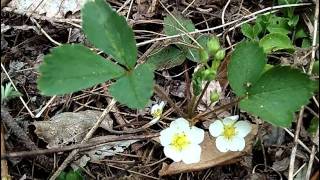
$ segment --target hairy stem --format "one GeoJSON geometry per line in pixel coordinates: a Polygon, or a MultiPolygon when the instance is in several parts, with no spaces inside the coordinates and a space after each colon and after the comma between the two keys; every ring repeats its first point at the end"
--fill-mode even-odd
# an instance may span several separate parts
{"type": "Polygon", "coordinates": [[[200,103],[202,98],[204,95],[204,94],[206,91],[210,83],[210,81],[207,81],[204,88],[203,89],[200,95],[195,104],[192,104],[192,112],[191,110],[192,116],[193,114],[200,103]]]}

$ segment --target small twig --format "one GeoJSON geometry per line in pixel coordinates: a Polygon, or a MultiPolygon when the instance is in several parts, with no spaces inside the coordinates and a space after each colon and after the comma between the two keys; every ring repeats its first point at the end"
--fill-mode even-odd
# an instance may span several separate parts
{"type": "Polygon", "coordinates": [[[157,93],[160,97],[161,98],[164,100],[166,100],[173,109],[174,107],[174,109],[179,115],[183,117],[187,117],[187,115],[182,111],[181,110],[173,101],[170,97],[166,95],[165,91],[160,86],[156,84],[154,87],[155,93],[157,93]]]}
{"type": "MultiPolygon", "coordinates": [[[[226,10],[229,5],[231,1],[232,0],[228,0],[223,9],[221,18],[222,22],[222,26],[223,25],[225,24],[225,20],[224,17],[225,19],[225,14],[226,10]]],[[[233,44],[231,43],[229,35],[227,34],[226,38],[229,45],[230,46],[233,44]]],[[[228,33],[227,31],[226,33],[228,33]]]]}
{"type": "MultiPolygon", "coordinates": [[[[7,77],[11,83],[13,87],[15,90],[15,91],[19,92],[12,80],[5,68],[3,64],[2,63],[1,61],[1,67],[2,69],[5,73],[7,77]]],[[[29,108],[24,100],[20,95],[19,98],[24,106],[27,110],[30,116],[33,118],[35,117],[31,110],[29,108]]]]}
{"type": "Polygon", "coordinates": [[[289,7],[308,6],[313,4],[311,3],[300,3],[298,4],[292,4],[282,5],[270,7],[260,10],[248,15],[233,21],[227,23],[223,25],[216,26],[214,27],[201,30],[198,30],[184,34],[180,34],[176,35],[157,38],[139,43],[137,43],[138,48],[140,46],[141,46],[158,41],[175,38],[180,37],[186,35],[190,35],[194,34],[207,32],[216,30],[227,26],[232,25],[241,21],[244,19],[252,17],[251,20],[254,20],[256,15],[264,13],[264,12],[273,11],[276,9],[280,9],[289,7]]]}
{"type": "MultiPolygon", "coordinates": [[[[317,146],[313,145],[311,150],[310,159],[309,157],[308,167],[306,175],[306,179],[310,179],[312,168],[315,157],[316,151],[316,147],[317,146]]],[[[317,131],[315,137],[318,137],[319,135],[319,127],[317,127],[317,131]]]]}
{"type": "Polygon", "coordinates": [[[100,146],[107,143],[112,142],[130,140],[143,140],[153,138],[159,136],[159,133],[153,133],[155,134],[141,135],[137,135],[133,136],[131,135],[113,136],[114,137],[106,136],[101,136],[96,139],[97,140],[93,139],[88,142],[66,146],[59,148],[45,149],[41,149],[33,151],[28,151],[14,152],[3,155],[1,155],[1,159],[15,158],[22,157],[36,156],[44,154],[49,154],[53,153],[70,151],[76,149],[83,150],[81,149],[90,148],[96,146],[100,146]]]}
{"type": "Polygon", "coordinates": [[[294,147],[292,149],[290,159],[289,169],[288,180],[293,180],[294,176],[293,177],[294,170],[294,166],[295,158],[297,150],[298,141],[301,127],[303,116],[304,111],[304,107],[302,107],[299,113],[299,116],[296,128],[294,139],[294,147]]]}
{"type": "Polygon", "coordinates": [[[51,97],[51,98],[46,104],[35,116],[35,118],[39,118],[42,114],[49,106],[57,96],[55,96],[51,97]]]}
{"type": "Polygon", "coordinates": [[[238,103],[243,98],[237,98],[237,99],[231,102],[221,106],[208,112],[201,113],[192,118],[192,121],[196,121],[196,119],[200,119],[201,117],[205,117],[211,114],[213,114],[221,110],[227,109],[238,103]]]}
{"type": "MultiPolygon", "coordinates": [[[[1,160],[1,179],[11,179],[9,173],[8,169],[7,160],[1,160]]],[[[3,156],[6,152],[5,146],[4,133],[4,129],[2,123],[1,124],[1,156],[3,156]]]]}
{"type": "Polygon", "coordinates": [[[34,23],[35,23],[37,27],[38,27],[41,32],[42,33],[46,36],[48,40],[52,42],[54,44],[58,46],[62,45],[62,44],[56,41],[50,36],[46,33],[40,25],[35,19],[31,17],[30,20],[34,23]]]}
{"type": "Polygon", "coordinates": [[[128,12],[126,17],[126,21],[128,21],[129,17],[132,7],[134,0],[131,0],[131,1],[128,12]]]}
{"type": "MultiPolygon", "coordinates": [[[[108,105],[99,118],[95,124],[86,135],[82,141],[80,142],[83,143],[87,141],[91,138],[93,134],[99,126],[103,120],[106,115],[107,115],[114,105],[115,105],[116,101],[113,99],[108,105]]],[[[74,149],[69,155],[60,166],[56,171],[50,178],[50,180],[55,180],[59,175],[67,166],[73,159],[75,155],[79,152],[79,149],[74,149]]]]}
{"type": "Polygon", "coordinates": [[[191,5],[197,0],[194,0],[190,3],[189,4],[182,12],[182,14],[185,14],[183,13],[189,9],[190,6],[191,8],[191,5]]]}

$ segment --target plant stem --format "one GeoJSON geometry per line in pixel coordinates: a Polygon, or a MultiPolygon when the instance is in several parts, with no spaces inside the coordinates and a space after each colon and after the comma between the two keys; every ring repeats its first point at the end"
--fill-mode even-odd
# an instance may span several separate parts
{"type": "Polygon", "coordinates": [[[161,97],[159,98],[165,99],[170,105],[179,115],[183,117],[187,117],[187,115],[182,111],[181,110],[173,101],[169,96],[167,96],[165,91],[160,86],[156,84],[154,87],[155,92],[161,97]]]}
{"type": "Polygon", "coordinates": [[[206,91],[210,83],[210,81],[207,81],[204,88],[203,89],[200,95],[195,104],[192,104],[192,109],[191,113],[193,114],[191,114],[192,116],[195,111],[197,107],[200,103],[202,98],[204,95],[204,94],[206,91]]]}
{"type": "Polygon", "coordinates": [[[196,100],[196,96],[192,95],[192,98],[189,104],[188,105],[188,118],[192,118],[193,114],[193,105],[194,105],[196,100]]]}
{"type": "Polygon", "coordinates": [[[239,100],[241,100],[245,97],[240,97],[242,98],[237,98],[237,99],[231,102],[221,106],[208,112],[201,113],[197,115],[191,119],[193,123],[195,121],[196,121],[202,117],[205,117],[209,115],[217,112],[221,110],[230,108],[231,107],[239,102],[241,101],[239,100]]]}

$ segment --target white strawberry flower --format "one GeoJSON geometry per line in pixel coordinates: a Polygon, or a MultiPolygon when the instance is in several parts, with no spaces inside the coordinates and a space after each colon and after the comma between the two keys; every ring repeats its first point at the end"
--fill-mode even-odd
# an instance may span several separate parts
{"type": "Polygon", "coordinates": [[[165,104],[162,100],[160,103],[161,104],[156,104],[151,107],[151,114],[153,117],[153,118],[152,122],[156,122],[160,119],[163,112],[163,107],[164,109],[165,104]]]}
{"type": "Polygon", "coordinates": [[[248,135],[252,129],[251,124],[247,121],[237,121],[239,117],[238,115],[234,116],[227,117],[222,120],[217,120],[214,122],[209,126],[209,130],[210,134],[214,137],[218,137],[216,139],[216,143],[215,143],[217,148],[220,152],[235,151],[242,151],[245,147],[245,141],[244,137],[248,135]]]}
{"type": "Polygon", "coordinates": [[[199,144],[203,141],[204,137],[204,131],[201,129],[194,126],[190,127],[189,122],[183,118],[179,118],[172,122],[171,122],[170,126],[160,132],[160,142],[164,148],[164,154],[169,158],[176,162],[182,161],[186,164],[196,163],[200,161],[201,152],[201,148],[199,144]]]}

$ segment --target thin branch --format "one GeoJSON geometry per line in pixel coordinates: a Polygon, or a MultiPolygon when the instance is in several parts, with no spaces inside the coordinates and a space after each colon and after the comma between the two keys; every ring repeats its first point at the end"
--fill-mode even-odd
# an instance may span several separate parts
{"type": "Polygon", "coordinates": [[[193,114],[200,103],[205,93],[206,92],[208,87],[209,87],[210,81],[207,81],[205,85],[205,86],[201,92],[201,93],[197,100],[195,104],[192,104],[191,116],[192,114],[193,116],[193,114]]]}
{"type": "Polygon", "coordinates": [[[2,155],[1,154],[1,159],[15,158],[22,157],[36,156],[44,154],[49,154],[53,153],[70,151],[76,149],[81,150],[86,148],[90,148],[96,146],[100,146],[107,143],[112,142],[130,140],[143,140],[153,138],[159,136],[159,133],[153,133],[155,134],[142,135],[138,135],[132,136],[132,135],[112,136],[113,137],[107,136],[101,136],[97,138],[97,140],[92,139],[92,141],[90,140],[89,142],[77,144],[66,146],[60,148],[44,149],[33,151],[28,151],[14,152],[2,155]]]}

